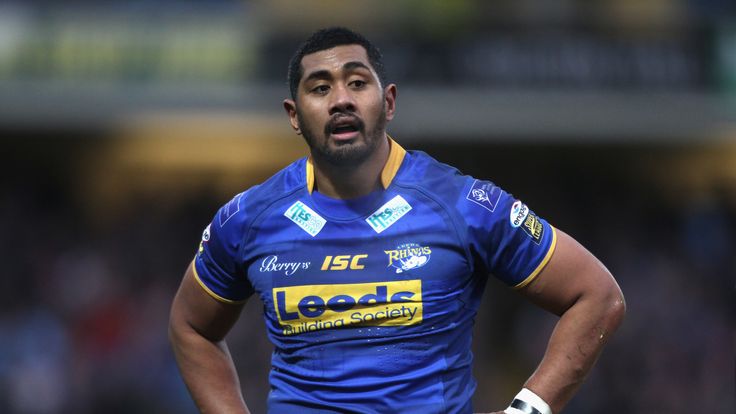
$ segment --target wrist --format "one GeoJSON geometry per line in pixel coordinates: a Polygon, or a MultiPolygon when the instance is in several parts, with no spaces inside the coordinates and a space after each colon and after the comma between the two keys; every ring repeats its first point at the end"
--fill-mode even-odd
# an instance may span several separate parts
{"type": "Polygon", "coordinates": [[[553,414],[548,404],[539,396],[527,388],[523,388],[514,398],[509,406],[505,411],[508,414],[553,414]]]}

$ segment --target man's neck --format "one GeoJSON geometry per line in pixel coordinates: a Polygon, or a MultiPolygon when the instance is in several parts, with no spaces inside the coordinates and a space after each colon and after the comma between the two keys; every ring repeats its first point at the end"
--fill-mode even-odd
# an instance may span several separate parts
{"type": "Polygon", "coordinates": [[[388,159],[390,150],[388,138],[384,137],[381,143],[367,159],[358,165],[338,166],[313,158],[316,187],[321,194],[338,199],[351,199],[366,195],[375,190],[382,188],[381,173],[388,159]]]}

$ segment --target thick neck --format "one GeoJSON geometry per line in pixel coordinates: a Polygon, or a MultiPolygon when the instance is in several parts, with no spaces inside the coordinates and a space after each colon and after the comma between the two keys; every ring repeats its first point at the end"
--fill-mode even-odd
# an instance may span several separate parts
{"type": "Polygon", "coordinates": [[[388,139],[385,135],[376,149],[366,160],[357,165],[336,166],[313,157],[316,189],[321,193],[332,198],[345,199],[350,199],[364,196],[375,190],[382,188],[381,173],[388,159],[390,149],[388,139]]]}

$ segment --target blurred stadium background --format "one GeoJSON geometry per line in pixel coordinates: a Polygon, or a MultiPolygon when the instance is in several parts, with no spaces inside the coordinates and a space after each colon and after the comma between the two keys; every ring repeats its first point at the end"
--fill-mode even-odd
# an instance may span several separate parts
{"type": "MultiPolygon", "coordinates": [[[[391,79],[399,84],[398,115],[388,130],[404,147],[422,150],[473,175],[493,180],[590,248],[617,277],[628,299],[629,315],[567,413],[734,413],[734,300],[736,238],[736,5],[730,0],[584,0],[330,1],[12,1],[0,3],[0,194],[3,268],[0,280],[0,413],[194,413],[194,408],[179,377],[166,339],[167,310],[182,274],[195,251],[203,228],[221,203],[306,153],[306,146],[291,131],[282,110],[287,61],[297,44],[316,28],[339,23],[363,32],[384,50],[391,79]]],[[[504,408],[539,359],[554,320],[497,283],[489,284],[475,331],[476,410],[504,408]]],[[[270,347],[264,336],[260,303],[254,298],[228,339],[252,410],[264,412],[270,347]]]]}

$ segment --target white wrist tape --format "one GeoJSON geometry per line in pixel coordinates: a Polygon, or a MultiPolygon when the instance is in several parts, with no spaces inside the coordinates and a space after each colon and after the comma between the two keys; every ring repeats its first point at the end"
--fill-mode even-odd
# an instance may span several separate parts
{"type": "Polygon", "coordinates": [[[505,411],[508,414],[553,414],[548,404],[543,399],[527,388],[523,388],[514,398],[509,406],[505,411]]]}

